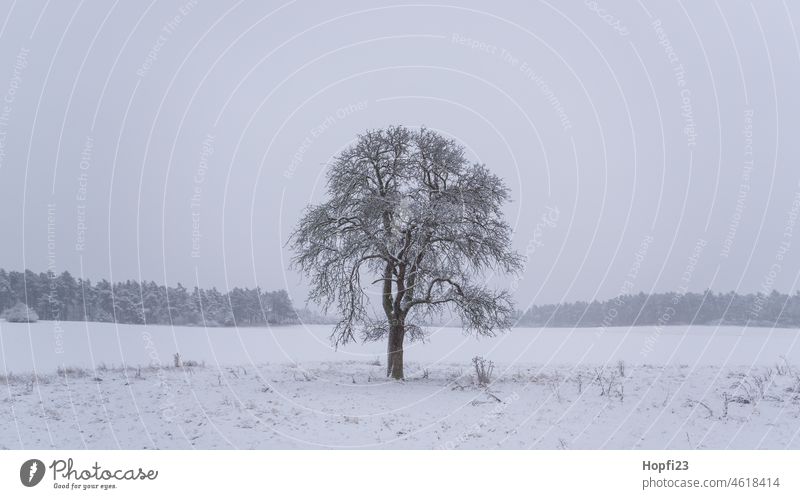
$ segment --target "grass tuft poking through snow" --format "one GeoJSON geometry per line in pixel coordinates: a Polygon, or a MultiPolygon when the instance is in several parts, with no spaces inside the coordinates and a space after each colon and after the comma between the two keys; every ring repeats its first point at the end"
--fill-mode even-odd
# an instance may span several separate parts
{"type": "Polygon", "coordinates": [[[49,374],[10,373],[0,376],[0,418],[8,423],[0,427],[0,448],[50,448],[50,438],[56,448],[413,448],[477,449],[514,448],[571,449],[623,448],[800,448],[800,380],[788,363],[758,367],[616,365],[612,368],[600,365],[558,366],[496,364],[478,357],[471,364],[408,364],[405,383],[389,383],[382,369],[371,360],[213,367],[201,363],[127,367],[104,366],[92,369],[65,366],[49,374]]]}

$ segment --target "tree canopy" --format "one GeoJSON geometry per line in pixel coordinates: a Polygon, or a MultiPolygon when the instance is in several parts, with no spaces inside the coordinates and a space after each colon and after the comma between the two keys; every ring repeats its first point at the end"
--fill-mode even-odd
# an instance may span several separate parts
{"type": "Polygon", "coordinates": [[[334,305],[341,318],[331,337],[336,345],[355,340],[358,334],[365,340],[377,340],[389,336],[387,375],[402,379],[402,343],[407,333],[412,340],[422,335],[421,322],[446,310],[458,315],[465,331],[485,336],[512,325],[514,310],[509,291],[488,286],[493,275],[519,272],[523,258],[510,248],[512,232],[501,212],[510,192],[502,180],[483,165],[469,162],[461,145],[429,129],[413,130],[397,126],[363,133],[354,144],[337,156],[327,171],[327,201],[308,208],[292,234],[293,265],[311,278],[310,298],[328,309],[334,305]],[[372,290],[376,299],[374,308],[369,296],[372,290]]]}

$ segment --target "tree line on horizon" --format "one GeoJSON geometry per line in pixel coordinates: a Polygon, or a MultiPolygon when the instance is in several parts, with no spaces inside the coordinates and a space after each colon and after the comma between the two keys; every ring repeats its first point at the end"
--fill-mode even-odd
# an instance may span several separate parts
{"type": "MultiPolygon", "coordinates": [[[[74,278],[67,270],[58,275],[50,271],[38,273],[28,270],[23,272],[0,269],[0,311],[5,311],[21,303],[25,304],[42,320],[113,322],[131,324],[170,324],[174,325],[239,326],[298,323],[301,311],[296,311],[286,290],[263,291],[259,288],[234,288],[227,293],[215,289],[187,289],[179,283],[172,288],[149,281],[141,282],[130,280],[113,284],[104,279],[93,283],[89,279],[74,278]]],[[[313,321],[314,316],[303,319],[313,321]]]]}
{"type": "Polygon", "coordinates": [[[740,294],[735,292],[717,293],[707,290],[702,293],[685,293],[667,292],[648,294],[643,293],[624,295],[604,301],[579,301],[561,304],[533,305],[520,314],[516,325],[538,327],[600,327],[658,325],[742,325],[776,327],[800,327],[800,290],[793,294],[783,294],[773,289],[769,294],[759,293],[740,294]]]}
{"type": "MultiPolygon", "coordinates": [[[[0,270],[0,313],[20,303],[26,304],[42,320],[113,322],[128,324],[232,326],[246,326],[309,323],[334,323],[336,319],[305,310],[295,309],[286,290],[264,291],[259,288],[234,288],[228,292],[212,289],[186,288],[179,283],[172,288],[149,281],[128,280],[112,284],[104,279],[96,282],[75,278],[67,271],[57,274],[50,272],[35,273],[29,270],[23,272],[0,270]]],[[[774,290],[770,293],[716,293],[708,291],[701,293],[641,293],[621,296],[602,301],[581,301],[559,304],[534,305],[517,313],[516,326],[543,327],[616,327],[654,325],[740,325],[786,327],[800,327],[800,292],[785,294],[774,290]]]]}

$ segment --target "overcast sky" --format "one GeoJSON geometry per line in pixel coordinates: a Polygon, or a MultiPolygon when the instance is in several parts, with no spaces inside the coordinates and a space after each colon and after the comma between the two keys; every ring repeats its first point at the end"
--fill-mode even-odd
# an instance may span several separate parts
{"type": "Polygon", "coordinates": [[[34,1],[12,2],[0,1],[0,268],[64,271],[89,278],[140,279],[224,289],[258,284],[266,289],[287,288],[299,304],[307,291],[300,277],[288,269],[287,236],[305,204],[321,200],[324,166],[362,130],[396,124],[431,127],[462,142],[472,157],[505,178],[514,194],[506,213],[515,230],[514,246],[529,257],[523,280],[513,284],[520,305],[610,297],[622,291],[712,290],[797,290],[800,267],[800,228],[791,228],[800,206],[800,80],[800,7],[779,2],[500,2],[456,1],[433,5],[387,2],[34,1]]]}

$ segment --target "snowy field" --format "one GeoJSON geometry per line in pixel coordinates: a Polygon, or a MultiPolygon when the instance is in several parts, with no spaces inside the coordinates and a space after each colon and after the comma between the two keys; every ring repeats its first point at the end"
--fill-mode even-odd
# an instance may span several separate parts
{"type": "Polygon", "coordinates": [[[329,346],[329,326],[258,328],[203,328],[40,322],[32,325],[0,323],[0,448],[481,448],[597,449],[602,448],[800,448],[800,332],[788,329],[683,326],[598,329],[521,328],[495,338],[476,340],[453,328],[433,329],[429,340],[406,348],[406,381],[396,382],[385,379],[384,344],[349,345],[336,351],[329,346]],[[489,386],[480,386],[470,359],[477,355],[495,363],[489,386]],[[175,369],[172,355],[179,351],[185,365],[175,369]]]}

